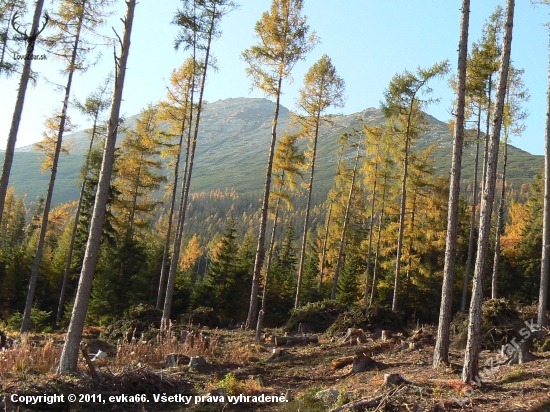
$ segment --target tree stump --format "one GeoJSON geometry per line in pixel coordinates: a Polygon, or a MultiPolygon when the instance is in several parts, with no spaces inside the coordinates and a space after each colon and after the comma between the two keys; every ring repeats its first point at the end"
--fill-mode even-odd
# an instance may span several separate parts
{"type": "Polygon", "coordinates": [[[377,362],[368,356],[362,353],[356,354],[353,358],[353,365],[352,372],[357,373],[373,369],[377,367],[377,362]]]}
{"type": "Polygon", "coordinates": [[[391,331],[387,330],[382,330],[382,333],[381,338],[383,342],[384,342],[388,341],[391,337],[391,331]]]}
{"type": "Polygon", "coordinates": [[[399,374],[385,374],[384,377],[384,381],[383,385],[386,386],[393,385],[397,385],[406,382],[406,380],[399,374]]]}

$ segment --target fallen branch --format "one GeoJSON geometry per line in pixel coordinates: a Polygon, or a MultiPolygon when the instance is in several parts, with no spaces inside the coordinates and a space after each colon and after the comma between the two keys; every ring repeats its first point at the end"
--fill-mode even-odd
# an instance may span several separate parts
{"type": "Polygon", "coordinates": [[[87,351],[87,346],[88,345],[85,344],[81,345],[81,350],[84,357],[87,365],[89,369],[91,375],[95,383],[98,384],[100,383],[100,378],[98,373],[92,361],[91,360],[87,351]]]}
{"type": "Polygon", "coordinates": [[[333,409],[329,412],[355,411],[363,410],[365,408],[370,408],[378,406],[378,405],[384,397],[381,395],[374,398],[364,398],[357,401],[351,402],[342,406],[333,409]]]}

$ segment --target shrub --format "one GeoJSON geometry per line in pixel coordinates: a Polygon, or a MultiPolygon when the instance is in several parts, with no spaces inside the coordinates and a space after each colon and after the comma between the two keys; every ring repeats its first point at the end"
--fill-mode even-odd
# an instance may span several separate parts
{"type": "MultiPolygon", "coordinates": [[[[50,322],[52,312],[42,311],[36,308],[32,308],[31,310],[29,330],[31,332],[43,332],[48,333],[52,331],[52,328],[50,322]]],[[[14,312],[10,318],[8,318],[6,328],[10,331],[19,331],[21,327],[23,316],[20,312],[14,312]]]]}
{"type": "Polygon", "coordinates": [[[328,328],[327,333],[330,335],[337,335],[343,333],[349,328],[359,328],[372,331],[377,328],[383,329],[387,329],[400,332],[403,328],[403,314],[395,312],[390,309],[383,306],[374,305],[370,307],[360,306],[340,314],[333,324],[328,328]]]}
{"type": "Polygon", "coordinates": [[[217,313],[213,308],[209,307],[199,307],[184,315],[183,315],[181,319],[181,323],[185,325],[204,326],[211,328],[222,327],[227,327],[229,324],[229,320],[224,316],[217,313]]]}
{"type": "Polygon", "coordinates": [[[159,328],[162,315],[162,311],[156,309],[150,305],[139,304],[138,306],[128,309],[125,313],[122,319],[116,320],[106,327],[101,334],[101,339],[114,342],[120,339],[123,339],[129,342],[134,338],[138,339],[143,337],[146,341],[155,338],[158,334],[159,328]]]}
{"type": "MultiPolygon", "coordinates": [[[[510,303],[505,299],[491,299],[484,302],[482,308],[481,331],[481,344],[484,349],[494,350],[500,349],[502,345],[507,343],[513,338],[518,336],[519,330],[525,326],[522,321],[518,310],[510,303]]],[[[453,332],[452,346],[457,349],[464,349],[467,341],[468,327],[468,315],[465,313],[459,313],[455,317],[450,327],[453,332]]]]}
{"type": "Polygon", "coordinates": [[[349,310],[346,306],[335,301],[326,300],[320,302],[310,303],[297,309],[292,309],[291,316],[284,328],[287,332],[296,331],[299,324],[305,325],[312,332],[322,333],[326,331],[328,327],[332,325],[339,315],[349,310]]]}

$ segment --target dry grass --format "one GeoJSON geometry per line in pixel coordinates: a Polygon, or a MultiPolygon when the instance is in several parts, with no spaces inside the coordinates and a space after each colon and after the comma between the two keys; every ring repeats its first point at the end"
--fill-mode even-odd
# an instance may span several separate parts
{"type": "Polygon", "coordinates": [[[216,332],[207,335],[200,331],[189,332],[183,341],[182,341],[170,330],[164,334],[159,334],[155,342],[148,342],[133,338],[130,342],[120,341],[117,346],[117,350],[116,355],[112,363],[116,367],[123,367],[127,365],[146,364],[157,367],[159,363],[163,363],[169,354],[182,354],[190,357],[195,356],[202,356],[207,359],[212,359],[220,357],[221,350],[220,345],[221,340],[220,335],[216,332]]]}
{"type": "Polygon", "coordinates": [[[41,342],[33,342],[28,335],[22,335],[20,339],[16,340],[10,348],[4,348],[0,353],[0,377],[5,380],[12,376],[13,373],[24,377],[30,374],[38,374],[45,375],[55,373],[58,366],[61,351],[61,347],[55,344],[51,338],[41,342]]]}

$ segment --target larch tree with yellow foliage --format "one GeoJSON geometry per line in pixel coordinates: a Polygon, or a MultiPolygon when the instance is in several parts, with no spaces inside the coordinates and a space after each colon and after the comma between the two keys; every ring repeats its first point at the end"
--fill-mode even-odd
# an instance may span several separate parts
{"type": "Polygon", "coordinates": [[[322,124],[327,122],[325,111],[332,106],[337,107],[343,107],[345,99],[344,93],[345,89],[345,84],[343,80],[337,73],[329,57],[325,54],[309,69],[304,78],[304,85],[300,90],[297,105],[303,115],[297,117],[297,121],[302,127],[302,134],[309,139],[309,145],[305,155],[307,160],[306,165],[310,172],[309,181],[306,185],[307,197],[299,263],[298,269],[296,295],[294,308],[300,308],[300,296],[304,266],[306,255],[307,235],[309,227],[309,220],[311,205],[319,133],[322,124]]]}

